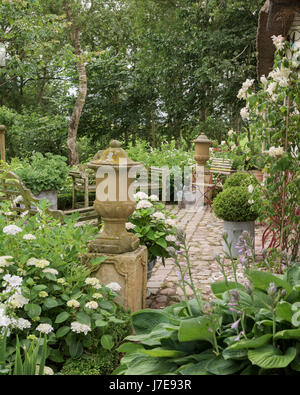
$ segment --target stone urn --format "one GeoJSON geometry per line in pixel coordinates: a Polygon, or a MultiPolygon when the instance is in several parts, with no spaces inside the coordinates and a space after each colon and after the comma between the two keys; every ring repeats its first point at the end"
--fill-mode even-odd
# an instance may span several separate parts
{"type": "Polygon", "coordinates": [[[89,162],[88,167],[95,170],[96,174],[96,199],[93,206],[96,211],[101,217],[104,223],[103,229],[95,239],[88,246],[89,252],[115,254],[119,254],[134,251],[139,247],[139,238],[134,234],[127,231],[125,226],[129,216],[136,210],[136,202],[133,196],[135,192],[134,185],[136,175],[140,168],[141,163],[132,161],[123,150],[119,141],[112,140],[109,148],[103,151],[99,159],[94,159],[89,162]]]}
{"type": "MultiPolygon", "coordinates": [[[[240,222],[230,221],[224,221],[223,227],[224,231],[227,235],[227,241],[230,246],[231,243],[231,250],[232,256],[235,260],[240,255],[236,247],[240,237],[244,231],[247,231],[249,234],[253,243],[253,248],[255,248],[255,221],[244,221],[240,222]]],[[[224,252],[229,255],[229,250],[224,240],[223,242],[224,252]]]]}

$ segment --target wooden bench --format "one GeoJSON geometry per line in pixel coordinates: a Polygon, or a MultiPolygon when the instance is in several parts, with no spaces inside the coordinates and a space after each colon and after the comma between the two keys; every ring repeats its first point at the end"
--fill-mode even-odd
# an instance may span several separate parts
{"type": "Polygon", "coordinates": [[[223,179],[231,175],[234,171],[232,168],[233,160],[224,158],[212,157],[211,162],[208,166],[209,166],[209,171],[205,171],[204,176],[204,183],[196,183],[196,172],[194,171],[192,183],[192,186],[202,193],[204,198],[204,202],[208,204],[212,208],[212,204],[213,192],[218,189],[222,190],[223,184],[223,179]]]}
{"type": "Polygon", "coordinates": [[[145,173],[141,175],[141,177],[137,179],[138,187],[137,189],[149,195],[153,194],[159,197],[161,191],[162,201],[166,201],[166,181],[164,178],[165,172],[163,168],[162,168],[152,166],[146,169],[145,168],[145,173]]]}
{"type": "MultiPolygon", "coordinates": [[[[10,201],[11,203],[10,208],[11,216],[17,217],[26,212],[30,215],[35,215],[37,211],[36,205],[40,203],[42,200],[34,196],[31,191],[27,188],[19,177],[13,172],[0,169],[0,201],[10,201]]],[[[61,222],[64,222],[65,218],[76,213],[79,215],[78,222],[80,222],[98,218],[99,222],[99,216],[92,207],[72,210],[55,210],[48,208],[45,212],[61,222]]]]}
{"type": "Polygon", "coordinates": [[[82,167],[77,170],[70,170],[69,175],[72,179],[72,209],[80,208],[81,206],[80,202],[78,202],[77,197],[77,192],[81,191],[84,195],[84,199],[83,206],[84,208],[88,208],[90,206],[89,201],[89,194],[92,192],[96,193],[96,181],[94,176],[87,171],[87,168],[82,167]]]}

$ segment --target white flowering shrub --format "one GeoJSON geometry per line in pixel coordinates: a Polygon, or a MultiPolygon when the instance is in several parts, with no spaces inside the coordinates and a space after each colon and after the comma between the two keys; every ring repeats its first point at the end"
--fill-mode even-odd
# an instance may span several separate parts
{"type": "Polygon", "coordinates": [[[268,76],[261,76],[259,88],[256,92],[250,81],[244,83],[238,94],[239,98],[245,100],[246,104],[241,113],[248,127],[247,134],[251,135],[251,141],[246,146],[254,145],[259,146],[265,158],[264,172],[267,176],[263,186],[263,197],[260,203],[261,210],[260,217],[270,231],[271,239],[265,247],[276,248],[291,255],[294,260],[298,255],[300,240],[300,219],[299,212],[300,190],[299,166],[300,158],[299,150],[300,138],[300,75],[299,71],[300,59],[300,52],[298,48],[285,40],[282,36],[273,36],[272,40],[276,49],[273,69],[268,76]]]}
{"type": "Polygon", "coordinates": [[[161,257],[163,262],[165,258],[169,257],[168,247],[172,246],[172,247],[177,248],[175,234],[176,236],[176,222],[171,213],[166,208],[164,204],[158,201],[158,197],[155,195],[148,196],[145,192],[137,192],[134,196],[137,202],[136,211],[130,216],[129,221],[126,225],[127,230],[136,234],[139,238],[141,244],[146,246],[148,250],[148,262],[152,261],[155,257],[161,257]]]}
{"type": "MultiPolygon", "coordinates": [[[[86,350],[93,353],[100,348],[111,349],[114,345],[114,337],[111,331],[111,325],[123,325],[128,316],[115,300],[121,287],[117,283],[103,284],[96,278],[91,276],[91,271],[81,263],[81,255],[85,252],[89,240],[96,234],[97,230],[90,225],[75,227],[76,218],[69,219],[66,224],[62,225],[46,215],[42,209],[34,216],[30,218],[26,216],[12,223],[2,203],[0,218],[0,336],[7,330],[9,335],[7,339],[8,345],[14,347],[17,334],[22,345],[27,345],[33,339],[46,334],[48,342],[47,358],[50,362],[58,364],[63,363],[68,357],[77,358],[86,350]]],[[[99,259],[95,263],[101,263],[99,259]]]]}

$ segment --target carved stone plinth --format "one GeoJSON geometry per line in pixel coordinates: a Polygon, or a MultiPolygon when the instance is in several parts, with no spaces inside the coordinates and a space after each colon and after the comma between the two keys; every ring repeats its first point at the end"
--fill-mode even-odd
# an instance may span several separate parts
{"type": "Polygon", "coordinates": [[[146,308],[147,267],[147,248],[144,246],[139,246],[135,251],[123,253],[124,254],[111,254],[95,253],[89,252],[83,256],[83,262],[87,265],[89,265],[90,260],[102,256],[106,256],[107,258],[104,262],[94,268],[92,275],[99,279],[99,280],[103,285],[107,285],[108,283],[115,282],[121,286],[120,297],[117,301],[126,309],[129,309],[132,313],[141,309],[146,308]]]}

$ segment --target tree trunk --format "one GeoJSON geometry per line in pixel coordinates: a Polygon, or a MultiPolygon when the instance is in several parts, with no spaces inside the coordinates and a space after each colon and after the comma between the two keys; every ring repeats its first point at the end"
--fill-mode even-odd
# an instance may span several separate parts
{"type": "MultiPolygon", "coordinates": [[[[73,110],[69,125],[67,145],[68,145],[69,155],[69,165],[75,165],[79,163],[78,151],[76,142],[77,136],[77,132],[80,119],[83,108],[84,107],[87,93],[87,79],[86,70],[82,56],[82,51],[80,43],[80,29],[76,26],[72,25],[71,37],[74,48],[74,52],[77,57],[77,67],[79,82],[78,93],[76,101],[73,110]]],[[[71,11],[68,8],[67,13],[68,21],[73,24],[73,19],[71,11]]]]}
{"type": "Polygon", "coordinates": [[[152,147],[154,150],[156,146],[156,142],[155,125],[154,115],[152,112],[151,114],[151,126],[152,142],[152,147]]]}

